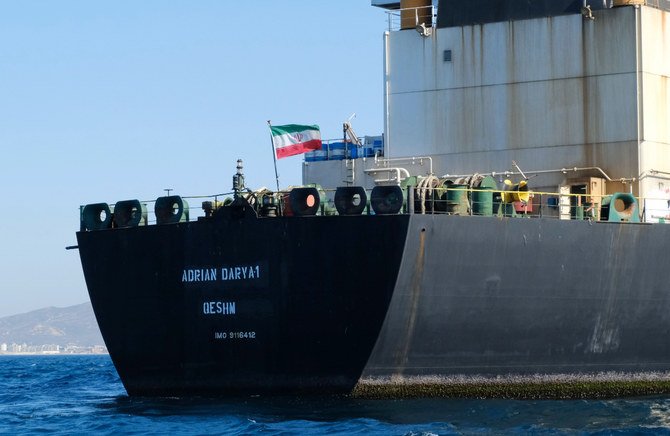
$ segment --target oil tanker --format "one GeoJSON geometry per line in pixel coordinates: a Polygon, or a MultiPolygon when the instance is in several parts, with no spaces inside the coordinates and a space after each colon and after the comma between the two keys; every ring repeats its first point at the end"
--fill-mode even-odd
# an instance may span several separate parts
{"type": "Polygon", "coordinates": [[[321,149],[305,154],[302,186],[283,191],[247,190],[239,161],[230,196],[202,201],[202,215],[190,220],[189,198],[164,196],[151,203],[132,200],[82,205],[77,242],[88,290],[106,346],[128,394],[156,396],[336,393],[364,396],[592,397],[670,392],[670,291],[665,273],[670,227],[663,224],[669,216],[670,139],[667,82],[670,71],[670,36],[663,25],[670,11],[667,1],[482,0],[394,1],[372,0],[372,6],[388,9],[389,26],[384,35],[384,135],[359,138],[345,122],[342,140],[324,141],[321,149]]]}

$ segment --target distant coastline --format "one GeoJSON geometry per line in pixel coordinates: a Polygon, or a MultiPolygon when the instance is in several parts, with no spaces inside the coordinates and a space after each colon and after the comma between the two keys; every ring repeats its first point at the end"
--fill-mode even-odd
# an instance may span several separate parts
{"type": "Polygon", "coordinates": [[[66,346],[62,346],[54,344],[44,345],[36,345],[18,344],[14,343],[10,344],[4,343],[0,343],[0,355],[70,355],[93,354],[108,354],[107,348],[103,345],[85,346],[70,345],[66,346]]]}
{"type": "Polygon", "coordinates": [[[109,354],[100,333],[90,301],[82,304],[62,308],[50,307],[16,315],[0,318],[0,355],[56,355],[109,354]]]}
{"type": "Polygon", "coordinates": [[[67,353],[61,352],[63,353],[47,352],[24,352],[18,353],[4,352],[0,352],[0,357],[5,356],[66,356],[70,356],[93,355],[108,355],[108,352],[77,352],[67,353]]]}

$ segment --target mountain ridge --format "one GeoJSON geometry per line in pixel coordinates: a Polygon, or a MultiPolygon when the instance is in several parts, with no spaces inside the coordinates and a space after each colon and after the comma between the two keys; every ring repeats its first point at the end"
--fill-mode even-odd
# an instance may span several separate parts
{"type": "Polygon", "coordinates": [[[71,346],[86,347],[103,346],[104,342],[100,333],[90,301],[80,304],[61,308],[52,306],[20,314],[7,316],[0,318],[0,344],[25,344],[32,346],[57,345],[61,347],[71,346]]]}

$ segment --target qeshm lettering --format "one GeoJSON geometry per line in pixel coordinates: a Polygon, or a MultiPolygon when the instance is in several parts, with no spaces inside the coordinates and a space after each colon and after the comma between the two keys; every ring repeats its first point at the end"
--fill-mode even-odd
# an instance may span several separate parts
{"type": "Polygon", "coordinates": [[[212,301],[204,301],[203,304],[203,315],[236,315],[236,302],[212,301]]]}

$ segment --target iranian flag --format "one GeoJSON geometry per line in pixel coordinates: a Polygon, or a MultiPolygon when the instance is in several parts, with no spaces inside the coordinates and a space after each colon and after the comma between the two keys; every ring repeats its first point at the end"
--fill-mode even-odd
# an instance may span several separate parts
{"type": "Polygon", "coordinates": [[[278,126],[270,126],[271,130],[273,144],[276,151],[276,155],[278,159],[304,153],[308,151],[321,149],[322,144],[319,125],[305,125],[289,124],[278,126]]]}

